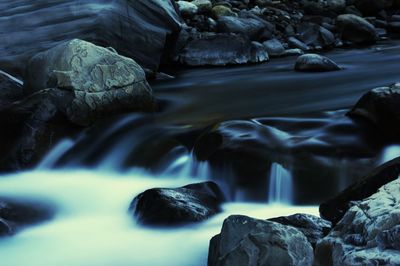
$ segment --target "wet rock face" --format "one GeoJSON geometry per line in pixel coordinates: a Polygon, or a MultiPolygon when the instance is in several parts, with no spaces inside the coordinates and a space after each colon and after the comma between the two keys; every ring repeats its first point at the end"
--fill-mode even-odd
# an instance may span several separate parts
{"type": "Polygon", "coordinates": [[[151,111],[154,107],[152,92],[146,80],[144,71],[134,60],[118,55],[114,50],[100,47],[78,39],[63,43],[45,52],[40,53],[31,59],[28,65],[28,72],[25,89],[27,95],[48,88],[54,88],[70,94],[70,99],[56,99],[58,107],[73,123],[86,126],[103,116],[131,110],[151,111]]]}
{"type": "Polygon", "coordinates": [[[11,235],[15,233],[19,230],[27,226],[36,224],[44,221],[50,219],[54,215],[54,211],[52,207],[36,202],[28,202],[17,200],[5,198],[0,198],[0,236],[4,236],[11,235]]]}
{"type": "Polygon", "coordinates": [[[365,19],[355,15],[351,14],[345,14],[337,17],[336,24],[343,40],[352,42],[358,44],[368,44],[376,42],[377,38],[377,34],[374,26],[365,19]]]}
{"type": "Polygon", "coordinates": [[[229,217],[225,220],[220,233],[211,239],[209,252],[208,263],[209,266],[230,266],[255,265],[259,266],[264,265],[275,265],[279,266],[288,265],[312,265],[313,259],[313,251],[311,246],[304,235],[298,230],[292,227],[269,221],[256,219],[244,216],[236,215],[229,217]]]}
{"type": "Polygon", "coordinates": [[[224,200],[223,194],[218,185],[212,182],[205,182],[203,183],[193,184],[178,188],[157,188],[148,190],[138,195],[131,203],[129,210],[140,223],[148,225],[165,226],[172,226],[185,223],[199,222],[205,220],[221,211],[221,205],[224,200]]]}
{"type": "Polygon", "coordinates": [[[173,0],[131,0],[127,1],[119,0],[89,0],[85,1],[75,0],[62,0],[58,1],[46,0],[35,3],[29,0],[20,0],[16,1],[1,1],[0,6],[0,16],[2,20],[0,27],[0,37],[3,41],[0,45],[0,64],[7,72],[19,76],[23,75],[26,62],[33,56],[39,52],[47,50],[63,42],[76,38],[83,39],[105,47],[113,47],[121,54],[132,58],[143,67],[154,71],[158,68],[163,56],[167,55],[169,49],[174,42],[174,37],[180,30],[181,20],[173,0]],[[28,31],[32,34],[24,34],[28,31]]]}
{"type": "Polygon", "coordinates": [[[196,36],[185,45],[185,47],[181,50],[177,56],[177,60],[182,64],[192,66],[216,65],[221,66],[237,64],[256,63],[266,61],[268,60],[268,53],[262,48],[253,44],[248,38],[242,35],[230,34],[224,34],[201,34],[196,36]]]}
{"type": "Polygon", "coordinates": [[[312,215],[306,214],[295,214],[290,216],[273,218],[268,220],[275,222],[285,225],[294,227],[304,234],[309,242],[314,247],[316,246],[317,242],[327,235],[331,229],[331,223],[321,218],[312,215]]]}
{"type": "Polygon", "coordinates": [[[335,63],[335,62],[328,58],[317,54],[307,54],[300,56],[296,61],[295,66],[295,70],[299,71],[308,72],[319,72],[334,71],[342,69],[335,63]]]}
{"type": "Polygon", "coordinates": [[[351,207],[327,237],[318,243],[316,250],[316,265],[350,266],[351,265],[400,265],[400,251],[398,243],[400,216],[399,210],[400,206],[400,178],[380,188],[378,192],[367,198],[357,202],[353,202],[351,207]]]}
{"type": "Polygon", "coordinates": [[[400,112],[399,108],[400,100],[400,84],[395,84],[389,87],[382,87],[376,88],[365,94],[348,114],[349,116],[364,119],[376,126],[384,135],[390,138],[400,139],[400,118],[400,112]]]}
{"type": "Polygon", "coordinates": [[[23,98],[23,93],[22,84],[13,79],[0,71],[0,107],[7,105],[22,98],[23,98]]]}
{"type": "Polygon", "coordinates": [[[400,174],[400,158],[397,158],[381,166],[345,190],[335,197],[325,202],[320,205],[320,211],[321,217],[330,221],[334,224],[338,223],[343,217],[352,205],[352,202],[364,199],[376,193],[380,187],[398,178],[400,174]]]}

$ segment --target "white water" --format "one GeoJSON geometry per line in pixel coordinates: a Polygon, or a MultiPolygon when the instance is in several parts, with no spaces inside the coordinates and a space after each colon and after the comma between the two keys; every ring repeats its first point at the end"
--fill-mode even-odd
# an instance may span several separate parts
{"type": "Polygon", "coordinates": [[[83,171],[36,171],[0,178],[0,195],[21,198],[41,200],[54,204],[57,210],[56,215],[52,220],[36,226],[28,228],[12,237],[0,239],[0,249],[1,265],[12,266],[46,266],[50,265],[65,266],[109,265],[116,266],[130,265],[175,266],[206,265],[209,241],[211,237],[219,232],[223,221],[229,214],[243,214],[259,218],[266,218],[292,214],[298,212],[317,214],[317,207],[294,207],[262,204],[240,203],[232,203],[224,205],[224,212],[203,223],[174,229],[151,229],[142,227],[134,223],[127,210],[132,199],[139,193],[149,188],[158,187],[173,187],[193,183],[193,179],[185,178],[154,178],[133,172],[120,175],[109,172],[83,171]]]}
{"type": "Polygon", "coordinates": [[[293,185],[292,176],[290,172],[281,165],[277,163],[272,163],[270,172],[269,181],[269,188],[268,201],[269,203],[284,204],[291,204],[293,195],[293,185]]]}
{"type": "Polygon", "coordinates": [[[385,163],[395,158],[400,157],[400,145],[392,145],[386,148],[385,148],[381,156],[380,163],[381,164],[385,163]]]}

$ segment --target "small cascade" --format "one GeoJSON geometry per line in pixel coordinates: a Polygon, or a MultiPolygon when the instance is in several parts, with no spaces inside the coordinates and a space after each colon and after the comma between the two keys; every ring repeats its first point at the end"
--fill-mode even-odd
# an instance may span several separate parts
{"type": "Polygon", "coordinates": [[[383,164],[395,158],[400,157],[400,145],[393,145],[386,147],[381,155],[381,157],[379,161],[379,164],[383,164]]]}
{"type": "Polygon", "coordinates": [[[193,153],[186,153],[181,155],[174,160],[163,173],[163,175],[170,176],[174,175],[174,176],[182,178],[193,177],[200,179],[208,179],[210,175],[210,171],[208,162],[199,162],[195,157],[193,153]]]}
{"type": "Polygon", "coordinates": [[[281,165],[277,163],[272,163],[270,172],[269,181],[269,185],[268,202],[274,204],[291,204],[293,196],[293,185],[292,176],[290,172],[281,165]]]}
{"type": "Polygon", "coordinates": [[[37,166],[37,169],[48,169],[53,168],[59,159],[69,150],[73,147],[75,143],[73,140],[69,139],[64,139],[59,142],[44,158],[37,166]]]}

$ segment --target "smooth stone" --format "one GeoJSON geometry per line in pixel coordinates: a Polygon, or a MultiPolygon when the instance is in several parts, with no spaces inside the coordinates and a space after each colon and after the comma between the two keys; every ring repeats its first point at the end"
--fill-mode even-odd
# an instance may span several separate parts
{"type": "Polygon", "coordinates": [[[241,266],[245,265],[264,266],[289,266],[293,265],[304,266],[311,266],[313,261],[313,250],[303,233],[291,226],[287,226],[277,223],[265,220],[261,220],[239,215],[234,215],[228,217],[224,222],[220,233],[212,238],[210,242],[208,261],[208,266],[241,266]]]}
{"type": "Polygon", "coordinates": [[[275,39],[273,39],[263,42],[263,44],[265,47],[270,57],[278,57],[283,55],[285,51],[285,49],[281,42],[279,40],[275,39]]]}
{"type": "Polygon", "coordinates": [[[295,70],[297,71],[312,72],[317,72],[334,71],[342,69],[334,62],[330,59],[326,57],[316,54],[307,54],[300,56],[296,61],[295,66],[295,70]]]}
{"type": "Polygon", "coordinates": [[[200,13],[207,13],[211,11],[212,7],[212,2],[209,0],[193,0],[191,3],[197,6],[199,14],[200,13]]]}
{"type": "Polygon", "coordinates": [[[134,198],[130,205],[129,210],[139,223],[147,225],[168,226],[172,226],[185,223],[191,223],[203,221],[220,212],[221,210],[221,205],[224,201],[224,196],[218,185],[213,182],[204,182],[202,183],[192,184],[178,188],[158,188],[150,189],[140,194],[134,198]]]}
{"type": "Polygon", "coordinates": [[[338,16],[336,20],[336,24],[343,40],[348,41],[359,44],[364,44],[375,43],[377,39],[377,33],[373,25],[363,18],[352,14],[344,14],[338,16]]]}
{"type": "Polygon", "coordinates": [[[248,18],[244,18],[228,16],[222,16],[217,21],[217,27],[219,32],[228,33],[235,33],[245,35],[254,40],[258,38],[263,31],[267,26],[262,20],[258,19],[248,18]]]}
{"type": "Polygon", "coordinates": [[[211,11],[213,18],[217,19],[223,16],[236,16],[238,15],[229,8],[229,7],[222,5],[217,5],[213,7],[211,11]]]}
{"type": "Polygon", "coordinates": [[[177,3],[179,10],[182,15],[182,16],[187,17],[192,17],[196,14],[198,13],[198,6],[190,2],[184,1],[178,1],[177,3]]]}

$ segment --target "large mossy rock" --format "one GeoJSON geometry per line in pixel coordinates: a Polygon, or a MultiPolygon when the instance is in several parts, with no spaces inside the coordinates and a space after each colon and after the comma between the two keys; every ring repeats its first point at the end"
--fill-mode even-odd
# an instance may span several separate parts
{"type": "Polygon", "coordinates": [[[361,118],[371,123],[385,136],[389,138],[400,139],[400,108],[399,110],[400,102],[400,82],[389,87],[382,87],[376,88],[363,95],[361,98],[348,114],[350,117],[361,118]]]}
{"type": "Polygon", "coordinates": [[[31,59],[28,64],[28,72],[25,87],[25,93],[29,95],[48,88],[60,90],[68,96],[54,99],[58,108],[71,122],[80,125],[89,125],[99,118],[117,113],[132,111],[152,111],[154,107],[154,101],[151,89],[147,82],[143,69],[132,59],[118,55],[114,50],[101,47],[85,41],[75,39],[63,43],[47,51],[38,54],[31,59]]]}
{"type": "Polygon", "coordinates": [[[316,250],[315,265],[320,266],[330,265],[337,266],[372,265],[400,265],[400,247],[399,243],[400,231],[400,178],[380,188],[378,192],[367,198],[353,203],[351,208],[349,209],[341,220],[334,228],[329,235],[318,243],[316,250]]]}
{"type": "Polygon", "coordinates": [[[173,0],[64,0],[55,1],[51,0],[32,1],[28,0],[20,0],[16,1],[1,1],[0,6],[0,56],[0,67],[13,75],[22,76],[26,63],[31,57],[39,52],[47,50],[63,42],[76,38],[83,39],[105,47],[113,47],[121,54],[132,58],[143,67],[155,71],[158,67],[161,61],[173,44],[174,36],[180,31],[180,18],[173,0]]]}
{"type": "Polygon", "coordinates": [[[224,196],[218,185],[212,182],[202,182],[204,183],[192,184],[178,188],[158,188],[150,189],[136,196],[130,205],[129,210],[139,222],[146,225],[167,226],[172,226],[185,223],[199,222],[205,220],[221,211],[221,205],[224,201],[224,196]]]}
{"type": "Polygon", "coordinates": [[[222,226],[221,233],[213,237],[210,242],[208,262],[208,266],[241,266],[245,265],[260,266],[289,266],[293,265],[302,266],[312,265],[313,259],[313,249],[305,236],[296,228],[269,221],[256,219],[239,215],[234,215],[227,218],[222,226]]]}
{"type": "Polygon", "coordinates": [[[320,211],[321,217],[330,221],[334,224],[338,223],[343,217],[352,205],[354,201],[359,201],[368,197],[375,193],[384,185],[398,178],[400,174],[400,158],[397,158],[384,164],[366,176],[362,178],[357,182],[333,198],[325,202],[320,205],[320,211]]]}

